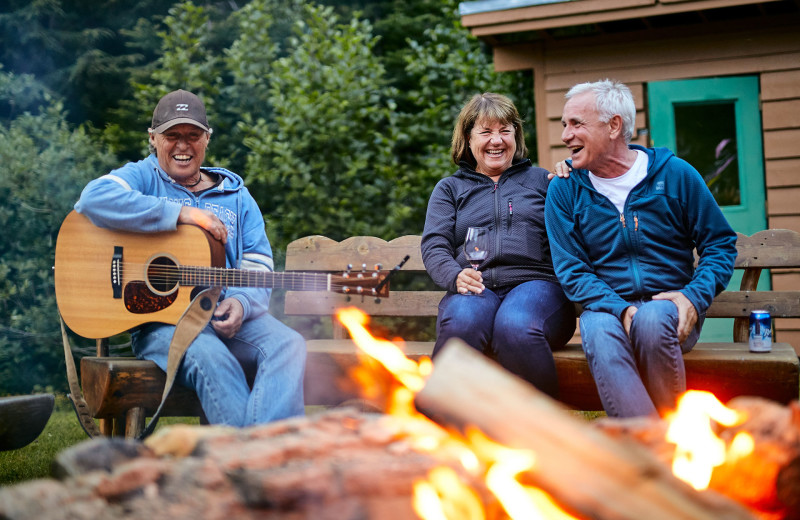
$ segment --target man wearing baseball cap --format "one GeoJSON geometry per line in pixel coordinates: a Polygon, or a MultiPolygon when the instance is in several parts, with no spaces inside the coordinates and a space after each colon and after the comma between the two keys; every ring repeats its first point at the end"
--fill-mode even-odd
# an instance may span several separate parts
{"type": "MultiPolygon", "coordinates": [[[[273,271],[272,249],[266,235],[262,213],[239,175],[223,168],[202,166],[212,130],[208,122],[205,107],[199,97],[185,90],[175,90],[162,97],[155,108],[149,130],[150,155],[142,160],[129,163],[88,183],[74,208],[98,226],[115,230],[148,233],[176,230],[177,224],[192,224],[202,227],[224,244],[227,268],[273,271]]],[[[244,426],[304,414],[303,379],[306,352],[303,337],[268,314],[270,290],[262,288],[226,288],[209,323],[191,344],[177,373],[176,381],[195,390],[210,423],[244,426]],[[242,365],[255,374],[251,389],[242,365]]],[[[169,346],[176,326],[160,323],[149,323],[132,330],[132,347],[138,358],[153,360],[166,372],[169,346]]]]}

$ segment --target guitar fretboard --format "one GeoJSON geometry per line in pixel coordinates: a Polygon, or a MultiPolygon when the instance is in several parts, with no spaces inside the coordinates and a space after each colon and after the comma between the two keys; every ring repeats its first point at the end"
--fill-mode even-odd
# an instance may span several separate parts
{"type": "Polygon", "coordinates": [[[191,266],[180,266],[179,285],[196,286],[249,287],[273,288],[280,289],[313,291],[315,290],[324,291],[329,289],[330,276],[326,274],[308,273],[288,273],[241,269],[215,268],[191,266]]]}

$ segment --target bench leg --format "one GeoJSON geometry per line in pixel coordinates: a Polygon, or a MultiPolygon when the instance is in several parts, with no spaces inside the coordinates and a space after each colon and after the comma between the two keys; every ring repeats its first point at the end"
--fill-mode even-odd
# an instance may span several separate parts
{"type": "Polygon", "coordinates": [[[140,407],[129,409],[125,417],[125,423],[124,436],[129,439],[135,439],[144,430],[145,424],[145,409],[140,407]]]}
{"type": "Polygon", "coordinates": [[[113,431],[114,419],[99,419],[99,427],[102,435],[107,437],[111,437],[113,435],[113,431]]]}

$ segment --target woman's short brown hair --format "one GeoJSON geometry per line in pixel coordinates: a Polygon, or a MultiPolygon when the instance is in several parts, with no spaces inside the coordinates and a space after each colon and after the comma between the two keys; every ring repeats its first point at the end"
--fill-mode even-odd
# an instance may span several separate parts
{"type": "Polygon", "coordinates": [[[523,122],[513,102],[507,97],[500,94],[487,92],[473,96],[460,112],[455,124],[452,138],[451,155],[454,162],[457,166],[461,161],[465,161],[472,166],[476,166],[476,161],[469,147],[469,135],[477,122],[498,122],[505,125],[509,124],[513,126],[515,130],[516,151],[514,157],[515,162],[527,157],[528,152],[525,143],[522,125],[523,122]]]}

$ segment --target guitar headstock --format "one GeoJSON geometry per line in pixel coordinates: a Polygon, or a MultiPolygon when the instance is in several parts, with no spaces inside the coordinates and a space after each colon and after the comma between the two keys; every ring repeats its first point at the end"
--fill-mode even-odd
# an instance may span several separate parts
{"type": "Polygon", "coordinates": [[[348,265],[347,270],[340,275],[331,275],[331,285],[334,289],[334,292],[338,292],[349,295],[378,297],[389,297],[389,290],[388,277],[390,272],[381,270],[380,263],[372,270],[367,270],[365,264],[360,271],[352,271],[352,265],[348,265]]]}

